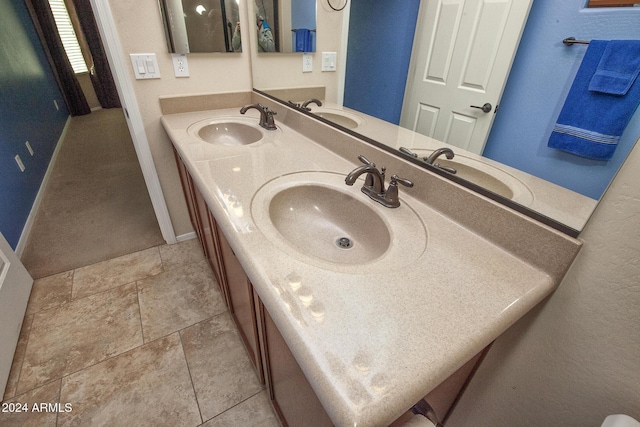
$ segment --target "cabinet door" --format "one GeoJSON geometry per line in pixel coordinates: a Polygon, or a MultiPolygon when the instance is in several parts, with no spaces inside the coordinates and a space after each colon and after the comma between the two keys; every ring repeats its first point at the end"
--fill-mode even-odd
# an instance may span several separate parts
{"type": "Polygon", "coordinates": [[[182,160],[174,147],[174,154],[176,161],[185,199],[187,206],[191,223],[201,243],[204,243],[201,237],[202,229],[198,216],[194,193],[195,189],[193,182],[182,160]]]}
{"type": "Polygon", "coordinates": [[[260,304],[260,312],[266,359],[267,381],[273,406],[277,413],[283,426],[325,427],[333,425],[318,398],[266,309],[260,304]]]}
{"type": "Polygon", "coordinates": [[[233,318],[238,328],[260,380],[264,385],[264,375],[262,367],[262,362],[258,336],[256,313],[253,294],[253,288],[240,263],[222,232],[218,229],[218,234],[221,252],[226,278],[228,295],[230,304],[229,308],[233,318]]]}

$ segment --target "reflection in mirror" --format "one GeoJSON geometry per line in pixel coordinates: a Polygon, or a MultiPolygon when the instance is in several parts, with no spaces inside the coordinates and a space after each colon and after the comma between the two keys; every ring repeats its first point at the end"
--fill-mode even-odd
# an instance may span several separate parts
{"type": "Polygon", "coordinates": [[[239,0],[160,0],[160,5],[164,20],[165,30],[169,52],[174,53],[232,52],[241,51],[233,48],[232,41],[234,32],[239,24],[239,0]]]}
{"type": "MultiPolygon", "coordinates": [[[[575,235],[582,229],[599,199],[640,134],[640,112],[636,111],[620,141],[612,159],[607,161],[591,160],[549,148],[547,142],[586,50],[585,46],[568,47],[561,42],[565,37],[574,36],[580,39],[640,39],[640,7],[604,12],[591,9],[584,14],[584,0],[571,0],[564,2],[532,2],[510,72],[504,79],[504,93],[494,100],[485,100],[481,80],[473,80],[471,84],[479,98],[465,101],[455,118],[464,122],[487,116],[493,123],[487,130],[486,146],[477,150],[462,148],[445,134],[434,135],[435,121],[402,121],[406,82],[415,76],[426,76],[414,66],[410,69],[414,33],[412,29],[423,20],[427,6],[440,5],[440,15],[452,19],[441,24],[442,30],[463,31],[468,27],[454,24],[469,15],[442,1],[409,0],[380,8],[371,7],[371,0],[351,0],[343,102],[325,102],[322,108],[313,106],[312,111],[331,121],[331,115],[358,125],[349,129],[394,149],[407,148],[422,159],[439,147],[452,147],[457,156],[444,162],[457,163],[459,172],[450,178],[456,181],[492,177],[504,184],[508,179],[513,188],[505,192],[503,186],[494,186],[506,199],[505,204],[512,202],[560,223],[562,231],[575,235]],[[523,183],[531,195],[518,200],[504,196],[523,183]],[[470,106],[483,106],[488,101],[493,109],[488,113],[470,106]],[[605,18],[607,26],[596,25],[605,18]],[[571,34],[581,28],[582,33],[571,34]]],[[[433,80],[446,76],[446,62],[434,63],[427,76],[433,80]]],[[[441,37],[433,42],[433,49],[440,54],[453,52],[441,37]]],[[[439,111],[429,101],[420,103],[425,117],[435,117],[439,111]]],[[[481,46],[473,45],[471,52],[493,51],[495,44],[485,37],[481,46]]],[[[448,71],[463,68],[463,62],[449,64],[448,71]]],[[[510,0],[491,2],[491,7],[501,7],[510,0]]],[[[408,154],[396,151],[398,155],[419,162],[408,154]]],[[[464,2],[475,7],[483,1],[464,2]]],[[[478,183],[489,188],[490,179],[478,183]]],[[[510,38],[520,39],[518,31],[510,38]]],[[[459,132],[459,139],[464,139],[464,132],[459,132]]],[[[263,85],[263,89],[279,87],[263,85]]]]}
{"type": "Polygon", "coordinates": [[[254,5],[258,52],[278,52],[282,53],[295,52],[315,52],[316,36],[316,2],[312,0],[255,0],[254,5]]]}

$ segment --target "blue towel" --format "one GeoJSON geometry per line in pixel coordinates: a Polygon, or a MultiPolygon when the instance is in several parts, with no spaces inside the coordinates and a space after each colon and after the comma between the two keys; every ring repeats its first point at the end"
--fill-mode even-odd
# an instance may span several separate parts
{"type": "Polygon", "coordinates": [[[295,29],[295,52],[311,52],[311,31],[308,29],[295,29]]]}
{"type": "Polygon", "coordinates": [[[626,95],[628,91],[640,73],[640,40],[613,40],[608,43],[596,70],[589,84],[589,90],[615,95],[626,95]]]}
{"type": "Polygon", "coordinates": [[[584,157],[599,160],[609,160],[612,156],[619,140],[640,101],[640,83],[632,84],[626,95],[622,96],[603,93],[589,90],[589,84],[596,71],[602,57],[608,45],[609,41],[592,40],[589,45],[565,102],[548,142],[548,147],[563,150],[584,157]]]}

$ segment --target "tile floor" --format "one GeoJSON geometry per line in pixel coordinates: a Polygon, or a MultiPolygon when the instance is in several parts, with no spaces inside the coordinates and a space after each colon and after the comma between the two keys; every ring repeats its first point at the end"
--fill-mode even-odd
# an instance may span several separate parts
{"type": "Polygon", "coordinates": [[[0,425],[5,426],[229,426],[278,426],[265,389],[259,381],[196,239],[174,245],[161,246],[36,280],[34,284],[4,397],[4,403],[27,403],[28,413],[0,412],[0,425]],[[33,411],[33,404],[50,404],[53,410],[33,411]]]}

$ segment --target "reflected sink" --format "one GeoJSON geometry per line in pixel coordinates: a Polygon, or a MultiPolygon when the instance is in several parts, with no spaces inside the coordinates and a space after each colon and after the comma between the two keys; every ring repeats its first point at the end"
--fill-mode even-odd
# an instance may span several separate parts
{"type": "MultiPolygon", "coordinates": [[[[528,206],[532,204],[533,200],[533,194],[527,185],[514,176],[507,172],[482,161],[478,160],[456,153],[454,158],[450,160],[443,156],[439,157],[434,163],[441,166],[453,168],[457,170],[457,176],[480,186],[501,196],[514,201],[524,206],[528,206]]],[[[421,157],[430,155],[433,150],[411,149],[421,157]]]]}
{"type": "Polygon", "coordinates": [[[341,272],[365,273],[375,271],[383,271],[404,266],[418,259],[426,248],[427,242],[426,228],[414,210],[403,200],[400,208],[389,209],[371,200],[360,191],[361,181],[352,187],[344,183],[345,174],[326,172],[300,172],[276,178],[263,186],[253,198],[251,209],[252,216],[258,229],[281,250],[306,263],[341,272]]]}
{"type": "Polygon", "coordinates": [[[354,129],[362,124],[362,120],[354,115],[340,110],[334,110],[323,108],[314,108],[311,112],[316,115],[320,117],[324,118],[333,122],[348,129],[354,129]]]}

